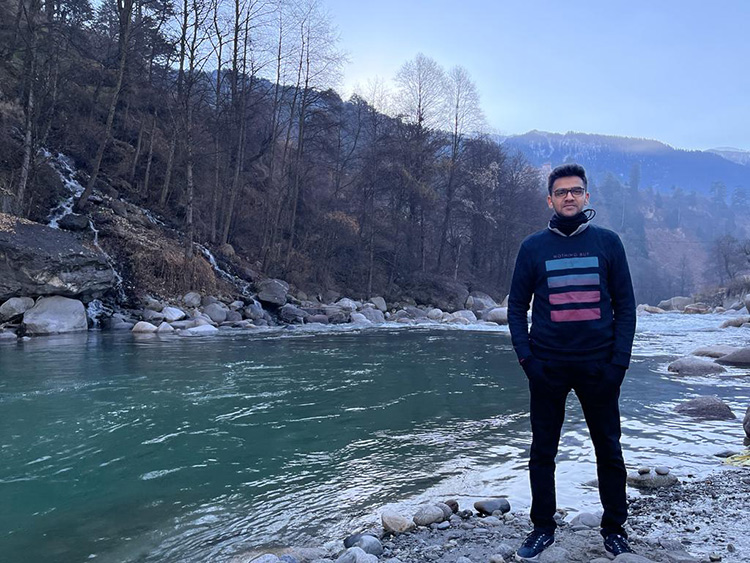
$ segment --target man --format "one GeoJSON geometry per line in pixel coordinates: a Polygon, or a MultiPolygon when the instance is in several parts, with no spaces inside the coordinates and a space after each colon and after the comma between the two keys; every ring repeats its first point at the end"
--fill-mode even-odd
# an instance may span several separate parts
{"type": "Polygon", "coordinates": [[[533,561],[554,542],[556,502],[555,483],[555,463],[568,393],[573,390],[579,399],[595,450],[600,498],[604,509],[601,526],[605,550],[614,555],[632,552],[623,526],[627,516],[626,491],[626,472],[620,445],[619,393],[630,359],[635,329],[635,301],[625,252],[617,233],[592,225],[583,210],[589,201],[585,169],[578,164],[565,164],[554,169],[548,177],[548,205],[555,212],[547,228],[526,238],[521,245],[515,267],[509,298],[508,316],[513,345],[529,382],[532,437],[529,466],[532,501],[530,516],[534,527],[516,554],[518,560],[533,561]],[[526,316],[533,295],[532,324],[530,334],[526,316]]]}

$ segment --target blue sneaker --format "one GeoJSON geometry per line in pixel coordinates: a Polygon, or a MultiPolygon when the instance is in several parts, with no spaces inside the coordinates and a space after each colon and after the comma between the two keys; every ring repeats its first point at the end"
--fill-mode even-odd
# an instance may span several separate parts
{"type": "Polygon", "coordinates": [[[523,562],[533,562],[538,561],[540,555],[543,551],[554,543],[554,534],[538,530],[533,530],[526,538],[523,543],[516,553],[516,560],[523,562]]]}
{"type": "Polygon", "coordinates": [[[609,557],[616,557],[623,553],[634,553],[627,540],[623,535],[613,533],[607,536],[604,541],[604,547],[609,557]]]}

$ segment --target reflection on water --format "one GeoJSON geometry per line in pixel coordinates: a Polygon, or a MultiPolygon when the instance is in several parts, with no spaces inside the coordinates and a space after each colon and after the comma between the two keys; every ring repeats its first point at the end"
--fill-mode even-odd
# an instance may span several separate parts
{"type": "MultiPolygon", "coordinates": [[[[506,328],[465,330],[423,329],[337,330],[333,332],[294,330],[228,333],[210,339],[148,338],[94,333],[0,345],[0,484],[4,507],[0,515],[0,550],[9,560],[100,561],[221,561],[256,546],[324,543],[376,519],[380,507],[394,504],[405,510],[423,501],[456,497],[464,505],[486,495],[508,494],[515,509],[529,506],[525,466],[529,439],[526,384],[510,346],[506,328]]],[[[702,474],[717,466],[713,452],[742,445],[742,427],[738,421],[697,423],[672,412],[679,400],[699,394],[719,394],[739,415],[748,403],[750,388],[745,371],[734,369],[719,377],[682,379],[665,371],[669,360],[702,344],[747,344],[744,330],[715,330],[723,317],[670,315],[640,318],[634,360],[622,394],[623,442],[629,466],[666,464],[680,474],[702,474]]],[[[597,492],[581,484],[594,478],[593,453],[576,399],[571,396],[558,464],[558,505],[578,509],[596,508],[597,492]]]]}

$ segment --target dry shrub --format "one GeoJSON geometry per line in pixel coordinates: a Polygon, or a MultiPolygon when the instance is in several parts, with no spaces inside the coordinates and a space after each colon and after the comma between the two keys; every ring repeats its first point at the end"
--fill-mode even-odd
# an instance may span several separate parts
{"type": "Polygon", "coordinates": [[[205,294],[216,294],[217,285],[213,270],[209,263],[203,258],[199,256],[186,257],[183,249],[172,246],[160,245],[158,252],[150,249],[139,249],[130,256],[132,267],[139,286],[144,289],[164,295],[181,295],[190,291],[198,291],[205,294]]]}

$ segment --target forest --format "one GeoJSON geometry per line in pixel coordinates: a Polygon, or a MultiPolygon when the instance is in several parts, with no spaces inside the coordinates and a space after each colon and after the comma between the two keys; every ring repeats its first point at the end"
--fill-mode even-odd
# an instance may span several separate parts
{"type": "MultiPolygon", "coordinates": [[[[410,288],[458,283],[501,298],[507,291],[518,245],[524,237],[545,225],[548,216],[543,172],[486,134],[479,96],[471,76],[461,65],[448,69],[422,53],[403,63],[389,89],[382,80],[372,80],[346,101],[336,91],[345,55],[339,48],[335,27],[319,0],[107,0],[95,5],[87,0],[0,0],[0,209],[42,223],[61,194],[59,183],[45,163],[58,152],[73,160],[85,189],[76,202],[77,211],[89,214],[96,189],[158,213],[180,235],[186,269],[197,259],[195,243],[203,244],[250,276],[280,277],[312,294],[333,290],[357,297],[409,295],[410,288]]],[[[671,199],[641,188],[636,168],[626,182],[611,176],[600,180],[603,223],[623,232],[641,301],[656,300],[679,290],[695,291],[703,281],[695,274],[706,266],[692,263],[695,252],[656,277],[643,214],[661,215],[664,229],[681,227],[671,199]]],[[[705,236],[730,235],[729,230],[705,236]]]]}

